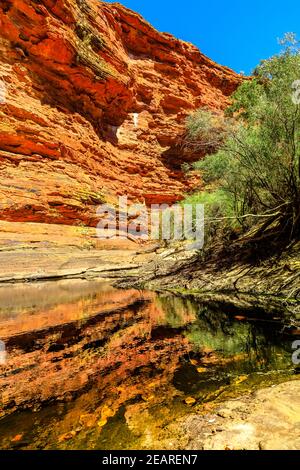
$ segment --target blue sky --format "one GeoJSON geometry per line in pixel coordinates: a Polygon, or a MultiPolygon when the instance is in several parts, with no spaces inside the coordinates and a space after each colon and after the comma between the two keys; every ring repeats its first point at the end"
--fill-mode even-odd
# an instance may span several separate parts
{"type": "Polygon", "coordinates": [[[154,26],[160,31],[169,32],[177,37],[193,43],[204,53],[218,63],[229,66],[238,72],[243,71],[249,75],[259,61],[269,57],[280,50],[277,39],[282,37],[287,32],[295,32],[300,39],[300,0],[180,0],[120,0],[123,5],[140,13],[154,26]]]}

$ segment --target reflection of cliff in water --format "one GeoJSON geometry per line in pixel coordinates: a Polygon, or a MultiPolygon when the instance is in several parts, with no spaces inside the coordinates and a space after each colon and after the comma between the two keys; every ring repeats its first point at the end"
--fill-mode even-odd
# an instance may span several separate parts
{"type": "Polygon", "coordinates": [[[0,426],[4,431],[0,447],[9,447],[16,426],[21,434],[20,447],[84,448],[89,447],[103,448],[115,445],[119,448],[129,447],[138,439],[146,439],[146,429],[156,429],[155,435],[175,417],[191,411],[186,402],[203,403],[215,399],[225,392],[229,394],[245,384],[249,387],[256,385],[270,375],[287,374],[291,367],[289,345],[284,342],[280,333],[281,323],[268,318],[252,321],[242,317],[236,318],[215,309],[200,305],[194,301],[169,295],[158,296],[150,292],[117,290],[104,283],[80,281],[60,281],[62,282],[9,287],[16,299],[14,311],[4,288],[0,290],[0,338],[4,340],[8,354],[7,364],[1,367],[0,381],[2,416],[11,414],[0,421],[0,426]],[[112,437],[117,431],[119,443],[112,444],[112,437]]]}

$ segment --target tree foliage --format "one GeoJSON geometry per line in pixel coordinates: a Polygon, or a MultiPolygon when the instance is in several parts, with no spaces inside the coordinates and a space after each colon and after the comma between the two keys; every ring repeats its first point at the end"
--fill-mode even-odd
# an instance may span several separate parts
{"type": "Polygon", "coordinates": [[[254,225],[258,226],[254,238],[258,240],[274,237],[289,240],[299,236],[300,218],[300,62],[300,50],[294,35],[287,35],[283,42],[285,47],[282,53],[262,62],[255,70],[253,79],[245,81],[238,89],[233,96],[232,104],[226,111],[219,138],[215,137],[220,127],[220,117],[217,124],[211,112],[203,110],[192,115],[188,121],[188,139],[193,141],[198,139],[209,148],[212,140],[218,151],[194,165],[203,172],[204,180],[215,188],[219,188],[230,196],[236,219],[244,230],[254,225]]]}

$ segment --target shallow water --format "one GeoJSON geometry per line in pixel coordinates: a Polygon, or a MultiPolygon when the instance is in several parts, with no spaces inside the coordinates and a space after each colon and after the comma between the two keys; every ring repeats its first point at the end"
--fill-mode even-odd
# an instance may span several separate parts
{"type": "Polygon", "coordinates": [[[295,367],[292,363],[292,341],[296,338],[285,331],[283,320],[266,315],[233,311],[225,312],[213,304],[207,306],[191,298],[182,298],[168,294],[160,295],[145,291],[127,290],[116,290],[106,283],[75,280],[0,287],[0,338],[6,346],[6,362],[0,366],[1,413],[0,426],[0,449],[155,449],[176,447],[176,420],[188,414],[211,409],[218,401],[290,379],[295,376],[295,367]]]}

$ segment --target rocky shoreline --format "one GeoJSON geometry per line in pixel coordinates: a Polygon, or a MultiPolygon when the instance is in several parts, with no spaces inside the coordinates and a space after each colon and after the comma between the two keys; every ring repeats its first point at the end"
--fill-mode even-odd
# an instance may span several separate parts
{"type": "Polygon", "coordinates": [[[254,264],[240,262],[221,264],[214,262],[202,262],[198,252],[184,250],[182,246],[163,248],[156,244],[139,245],[131,242],[122,241],[98,242],[96,236],[95,229],[89,229],[88,233],[79,227],[54,226],[42,224],[35,224],[35,239],[30,242],[27,224],[20,224],[18,234],[15,223],[2,222],[6,227],[0,227],[0,283],[32,282],[65,279],[110,279],[117,287],[168,291],[180,295],[194,295],[208,302],[214,301],[244,309],[258,308],[262,310],[277,311],[284,311],[297,321],[300,314],[300,289],[299,285],[300,269],[299,253],[300,247],[299,243],[279,256],[254,264]]]}
{"type": "Polygon", "coordinates": [[[296,380],[260,390],[255,393],[221,403],[211,413],[193,414],[182,420],[177,425],[182,435],[179,439],[177,444],[180,449],[193,450],[300,450],[299,420],[300,414],[300,380],[296,380]]]}

